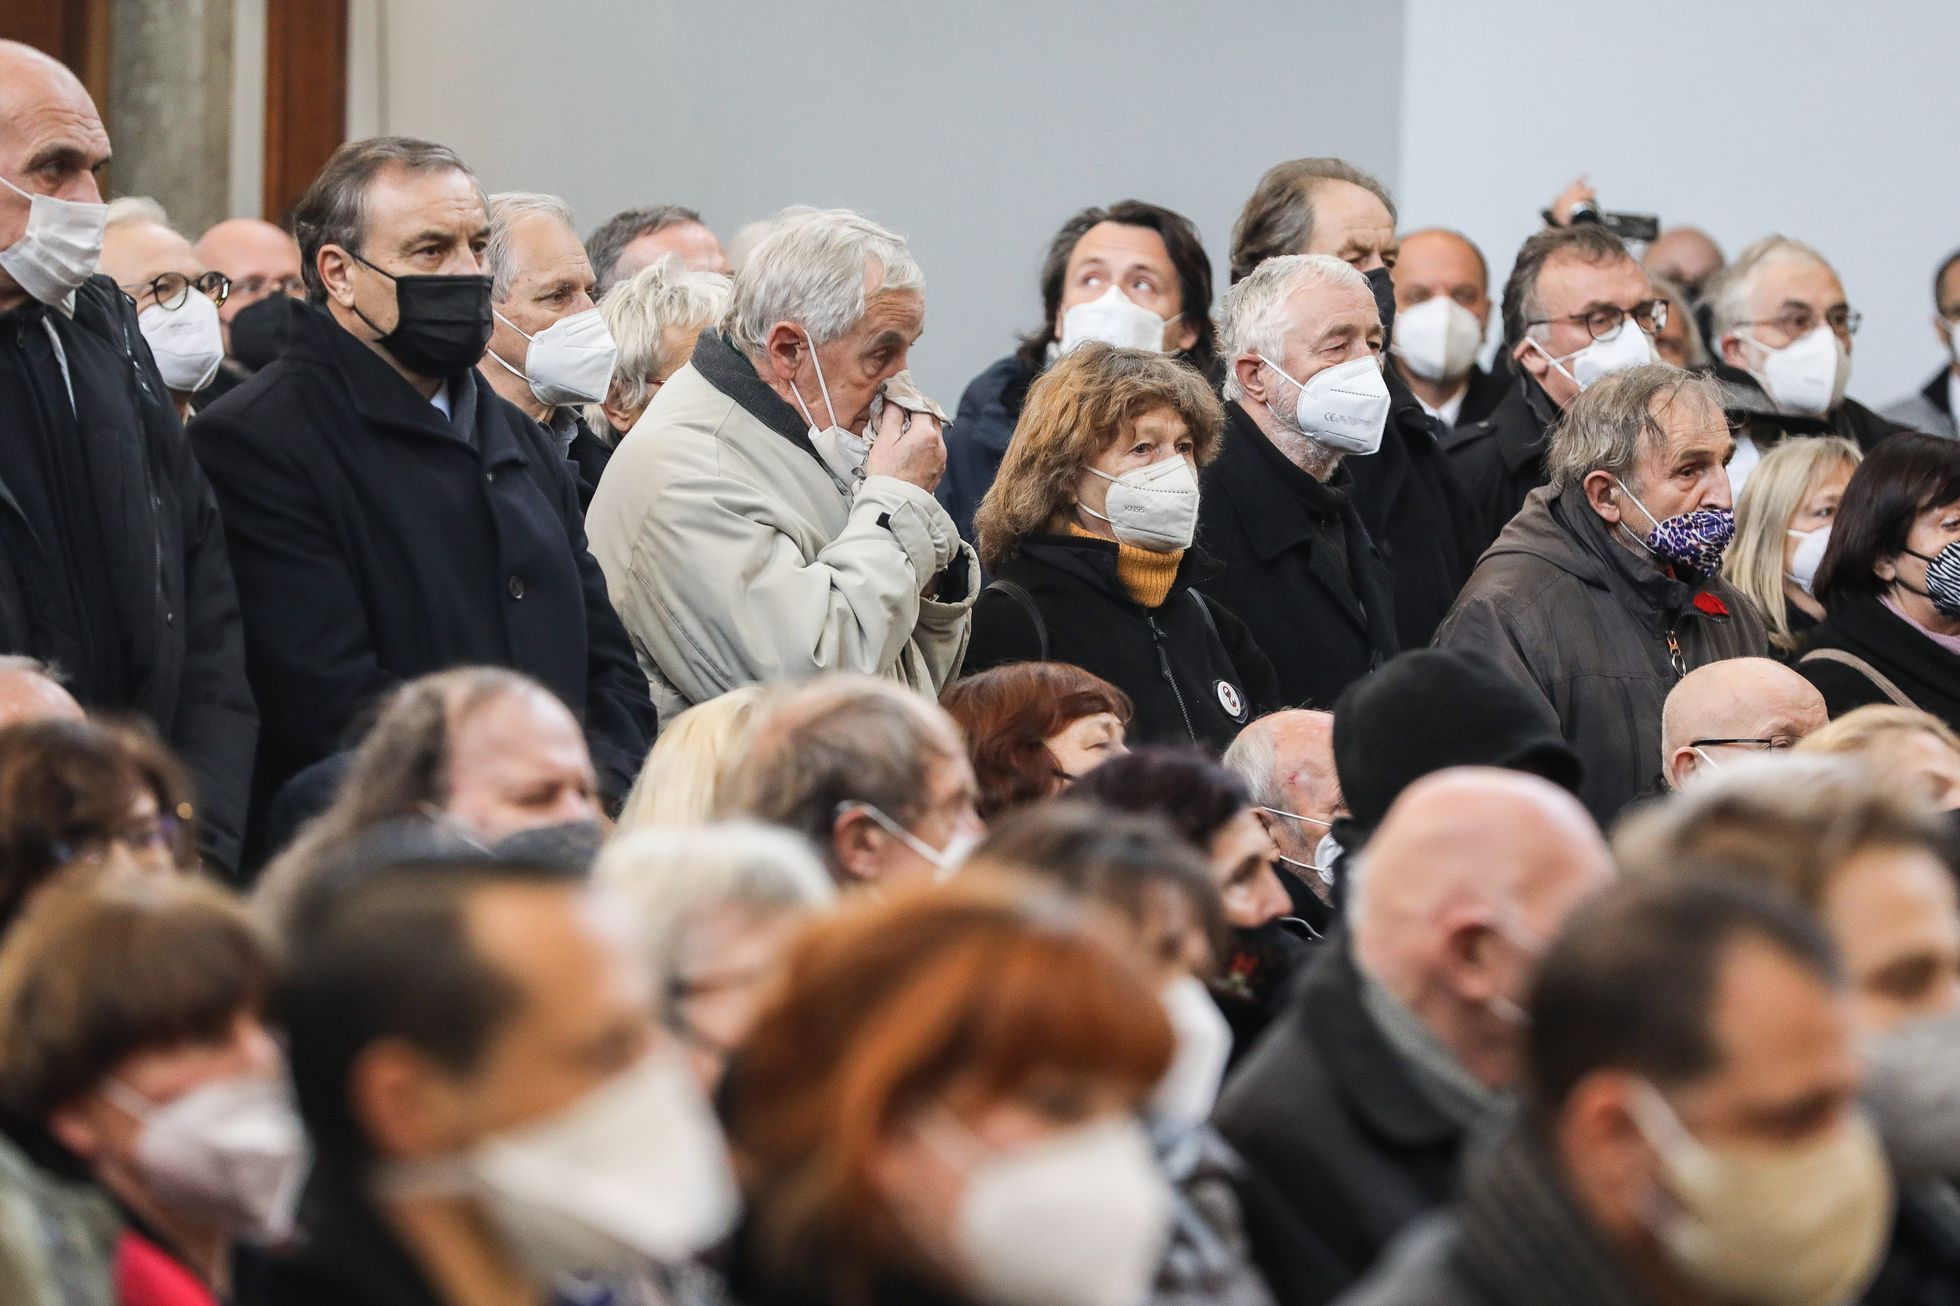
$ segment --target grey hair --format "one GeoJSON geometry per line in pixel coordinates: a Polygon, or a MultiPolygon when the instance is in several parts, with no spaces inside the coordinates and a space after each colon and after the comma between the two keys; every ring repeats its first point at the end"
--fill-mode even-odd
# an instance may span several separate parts
{"type": "Polygon", "coordinates": [[[1277,745],[1271,729],[1260,729],[1260,721],[1254,721],[1240,731],[1220,759],[1221,765],[1239,777],[1248,790],[1251,806],[1277,808],[1285,806],[1276,773],[1278,758],[1277,745]]]}
{"type": "Polygon", "coordinates": [[[61,687],[67,687],[67,676],[55,665],[31,656],[15,654],[0,654],[0,675],[13,674],[40,678],[61,687]]]}
{"type": "Polygon", "coordinates": [[[327,293],[318,273],[318,253],[329,243],[359,255],[365,240],[366,198],[374,178],[387,167],[400,167],[412,173],[455,170],[469,177],[480,198],[484,195],[471,169],[448,147],[412,137],[382,136],[346,142],[338,147],[292,210],[292,231],[300,247],[303,277],[313,303],[324,303],[327,293]]]}
{"type": "Polygon", "coordinates": [[[819,212],[813,205],[793,204],[782,209],[772,216],[746,224],[738,230],[727,245],[726,252],[732,269],[738,274],[759,244],[781,224],[819,212]]]}
{"type": "Polygon", "coordinates": [[[631,208],[614,215],[593,231],[585,241],[586,252],[603,295],[615,284],[615,273],[626,248],[637,239],[680,224],[700,224],[704,221],[696,210],[679,204],[658,204],[631,208]]]}
{"type": "Polygon", "coordinates": [[[843,337],[862,319],[874,294],[923,291],[923,277],[903,238],[850,210],[833,208],[781,221],[752,251],[733,281],[733,304],[728,317],[729,334],[737,346],[754,356],[764,350],[769,330],[779,321],[794,321],[808,331],[815,346],[843,337]]]}
{"type": "Polygon", "coordinates": [[[1244,397],[1234,364],[1239,357],[1256,353],[1271,358],[1280,353],[1283,338],[1291,326],[1286,304],[1295,290],[1316,285],[1340,286],[1372,294],[1366,277],[1344,261],[1330,256],[1293,254],[1268,258],[1228,289],[1214,313],[1219,335],[1219,357],[1224,366],[1223,397],[1232,402],[1244,397]]]}
{"type": "Polygon", "coordinates": [[[165,210],[156,199],[146,196],[125,196],[110,202],[107,208],[105,228],[112,228],[129,222],[148,222],[174,230],[165,210]]]}
{"type": "Polygon", "coordinates": [[[1230,262],[1231,279],[1235,282],[1249,276],[1256,267],[1273,258],[1302,251],[1311,243],[1315,221],[1314,194],[1326,182],[1346,182],[1371,192],[1387,208],[1392,226],[1398,219],[1393,199],[1381,181],[1337,157],[1293,159],[1273,166],[1262,177],[1234,225],[1230,262]]]}
{"type": "Polygon", "coordinates": [[[628,907],[644,951],[654,968],[659,1006],[664,1013],[674,994],[680,942],[710,910],[730,909],[761,920],[823,912],[835,904],[838,892],[809,844],[789,832],[754,822],[729,822],[724,824],[644,830],[615,839],[600,856],[592,872],[595,885],[628,907]]]}
{"type": "MultiPolygon", "coordinates": [[[[667,376],[677,364],[666,349],[665,334],[671,330],[702,330],[722,320],[731,300],[731,281],[717,273],[687,270],[677,255],[670,252],[607,292],[597,305],[618,349],[612,402],[627,410],[642,407],[649,400],[647,375],[667,376]]],[[[584,406],[586,425],[597,431],[609,430],[603,402],[584,406]]]]}
{"type": "Polygon", "coordinates": [[[1588,474],[1603,470],[1625,479],[1639,458],[1643,445],[1663,438],[1659,413],[1682,399],[1699,402],[1719,417],[1722,411],[1719,386],[1711,379],[1655,362],[1614,372],[1581,392],[1552,429],[1545,461],[1554,494],[1581,483],[1588,474]]]}
{"type": "Polygon", "coordinates": [[[1745,247],[1730,264],[1717,273],[1712,284],[1705,292],[1705,301],[1709,304],[1715,343],[1720,341],[1748,319],[1748,303],[1758,275],[1769,263],[1780,261],[1811,262],[1835,273],[1830,263],[1813,247],[1791,238],[1774,234],[1760,239],[1745,247]]]}
{"type": "Polygon", "coordinates": [[[528,218],[543,217],[558,220],[569,230],[573,230],[573,213],[561,198],[549,194],[526,192],[503,192],[488,197],[489,237],[485,252],[486,266],[492,277],[492,300],[500,303],[506,299],[515,273],[511,257],[512,238],[515,228],[528,218]]]}

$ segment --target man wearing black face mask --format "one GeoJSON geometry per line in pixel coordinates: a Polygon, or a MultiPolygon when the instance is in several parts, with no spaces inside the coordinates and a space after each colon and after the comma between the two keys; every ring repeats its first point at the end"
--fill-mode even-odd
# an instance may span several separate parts
{"type": "Polygon", "coordinates": [[[491,334],[490,283],[481,263],[489,224],[484,196],[465,164],[445,147],[405,137],[350,142],[337,151],[294,211],[313,310],[296,324],[285,355],[198,417],[192,438],[217,490],[244,609],[250,676],[265,709],[254,805],[259,816],[289,778],[342,749],[347,729],[364,708],[406,679],[456,665],[489,664],[519,669],[546,685],[581,718],[605,795],[618,799],[630,785],[654,728],[652,702],[584,538],[576,485],[552,436],[498,396],[475,369],[491,334]]]}
{"type": "MultiPolygon", "coordinates": [[[[1378,452],[1346,460],[1353,479],[1352,499],[1392,578],[1396,631],[1401,647],[1425,646],[1475,563],[1477,551],[1469,508],[1438,445],[1438,427],[1398,374],[1391,368],[1386,377],[1392,404],[1378,452]]],[[[1280,163],[1267,172],[1242,211],[1233,232],[1231,275],[1235,284],[1267,259],[1286,254],[1322,254],[1339,258],[1368,277],[1384,330],[1384,350],[1392,343],[1395,296],[1389,270],[1398,256],[1394,202],[1379,181],[1338,158],[1306,158],[1280,163]]]]}

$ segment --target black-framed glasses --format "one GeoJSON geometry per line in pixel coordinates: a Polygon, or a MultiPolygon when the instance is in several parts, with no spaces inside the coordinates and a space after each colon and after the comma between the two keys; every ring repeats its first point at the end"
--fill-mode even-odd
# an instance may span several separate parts
{"type": "Polygon", "coordinates": [[[1790,750],[1799,740],[1790,736],[1775,736],[1763,738],[1709,738],[1690,740],[1688,746],[1696,748],[1722,746],[1740,748],[1761,752],[1790,750]]]}
{"type": "Polygon", "coordinates": [[[1612,305],[1602,305],[1584,313],[1555,318],[1544,318],[1527,321],[1526,326],[1547,325],[1559,322],[1583,323],[1594,340],[1606,340],[1616,336],[1629,316],[1644,331],[1651,335],[1665,327],[1669,319],[1669,302],[1663,298],[1656,298],[1625,308],[1612,305]]]}
{"type": "MultiPolygon", "coordinates": [[[[1802,306],[1793,306],[1773,318],[1743,321],[1734,324],[1739,327],[1774,326],[1792,340],[1808,334],[1816,328],[1820,321],[1819,315],[1812,309],[1802,306]]],[[[1841,337],[1849,337],[1856,334],[1862,323],[1862,313],[1840,305],[1822,314],[1821,321],[1841,337]]]]}
{"type": "Polygon", "coordinates": [[[138,298],[145,292],[150,294],[156,304],[166,309],[175,310],[186,302],[190,290],[194,288],[212,299],[215,304],[222,306],[230,296],[232,284],[228,277],[218,271],[209,271],[193,279],[180,273],[166,272],[147,282],[121,287],[133,297],[138,298]]]}

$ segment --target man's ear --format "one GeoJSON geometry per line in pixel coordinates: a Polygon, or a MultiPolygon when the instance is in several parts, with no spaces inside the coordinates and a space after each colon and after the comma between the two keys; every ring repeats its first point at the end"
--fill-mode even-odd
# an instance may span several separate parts
{"type": "Polygon", "coordinates": [[[1729,366],[1742,370],[1748,370],[1748,359],[1745,345],[1739,333],[1731,332],[1721,336],[1718,342],[1720,360],[1729,366]]]}
{"type": "Polygon", "coordinates": [[[1611,473],[1601,470],[1587,474],[1582,484],[1588,503],[1596,514],[1609,524],[1619,524],[1623,518],[1622,491],[1611,473]]]}
{"type": "Polygon", "coordinates": [[[787,321],[778,321],[769,330],[763,341],[769,378],[784,386],[792,383],[802,356],[813,347],[801,329],[787,321]]]}
{"type": "Polygon", "coordinates": [[[1519,341],[1511,350],[1511,356],[1515,364],[1534,380],[1542,384],[1550,369],[1550,361],[1540,349],[1535,347],[1531,339],[1527,338],[1519,341]]]}
{"type": "Polygon", "coordinates": [[[54,1139],[75,1156],[86,1162],[93,1161],[100,1153],[100,1135],[94,1124],[91,1113],[79,1098],[59,1106],[48,1116],[48,1131],[54,1139]]]}
{"type": "Polygon", "coordinates": [[[347,1088],[350,1110],[376,1153],[384,1159],[420,1159],[442,1155],[469,1141],[463,1135],[455,1090],[426,1054],[399,1039],[382,1039],[362,1051],[350,1070],[347,1088]]]}
{"type": "Polygon", "coordinates": [[[1245,397],[1266,406],[1270,404],[1270,390],[1272,385],[1285,383],[1278,380],[1257,356],[1244,353],[1232,361],[1232,370],[1245,397]]]}
{"type": "Polygon", "coordinates": [[[1175,322],[1167,326],[1165,345],[1166,349],[1173,352],[1182,352],[1188,350],[1196,343],[1199,333],[1197,327],[1189,323],[1187,315],[1181,315],[1175,322]]]}
{"type": "Polygon", "coordinates": [[[1491,963],[1491,949],[1501,942],[1481,908],[1467,905],[1449,914],[1444,921],[1441,954],[1445,982],[1459,1000],[1481,1006],[1500,994],[1491,963]]]}
{"type": "Polygon", "coordinates": [[[351,307],[354,302],[353,279],[355,262],[351,255],[337,245],[326,244],[316,252],[316,270],[325,289],[328,299],[345,307],[351,307]]]}
{"type": "Polygon", "coordinates": [[[831,846],[834,860],[850,880],[871,883],[880,878],[885,834],[867,814],[859,810],[847,810],[834,817],[831,834],[831,846]]]}
{"type": "Polygon", "coordinates": [[[1683,788],[1688,780],[1700,769],[1701,763],[1700,755],[1690,746],[1684,745],[1674,750],[1666,763],[1666,779],[1670,788],[1678,791],[1683,788]]]}
{"type": "Polygon", "coordinates": [[[608,423],[612,428],[615,439],[625,436],[632,428],[644,408],[630,409],[615,402],[614,396],[609,396],[601,406],[608,423]]]}

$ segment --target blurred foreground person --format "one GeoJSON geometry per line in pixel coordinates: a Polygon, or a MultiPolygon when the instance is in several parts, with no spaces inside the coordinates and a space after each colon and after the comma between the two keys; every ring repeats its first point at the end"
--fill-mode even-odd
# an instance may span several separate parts
{"type": "Polygon", "coordinates": [[[1749,755],[1787,751],[1826,725],[1828,718],[1823,698],[1809,682],[1789,668],[1769,658],[1733,658],[1695,669],[1675,685],[1664,702],[1662,726],[1661,781],[1666,790],[1684,789],[1691,780],[1715,773],[1749,755]]]}
{"type": "Polygon", "coordinates": [[[1799,747],[1799,753],[1853,758],[1895,793],[1916,795],[1940,812],[1960,809],[1960,734],[1931,714],[1889,705],[1874,705],[1853,709],[1807,737],[1799,747]]]}
{"type": "Polygon", "coordinates": [[[620,834],[651,827],[700,825],[715,819],[725,809],[730,776],[747,755],[750,740],[773,692],[766,686],[752,685],[737,688],[684,711],[662,730],[617,820],[620,834]]]}

